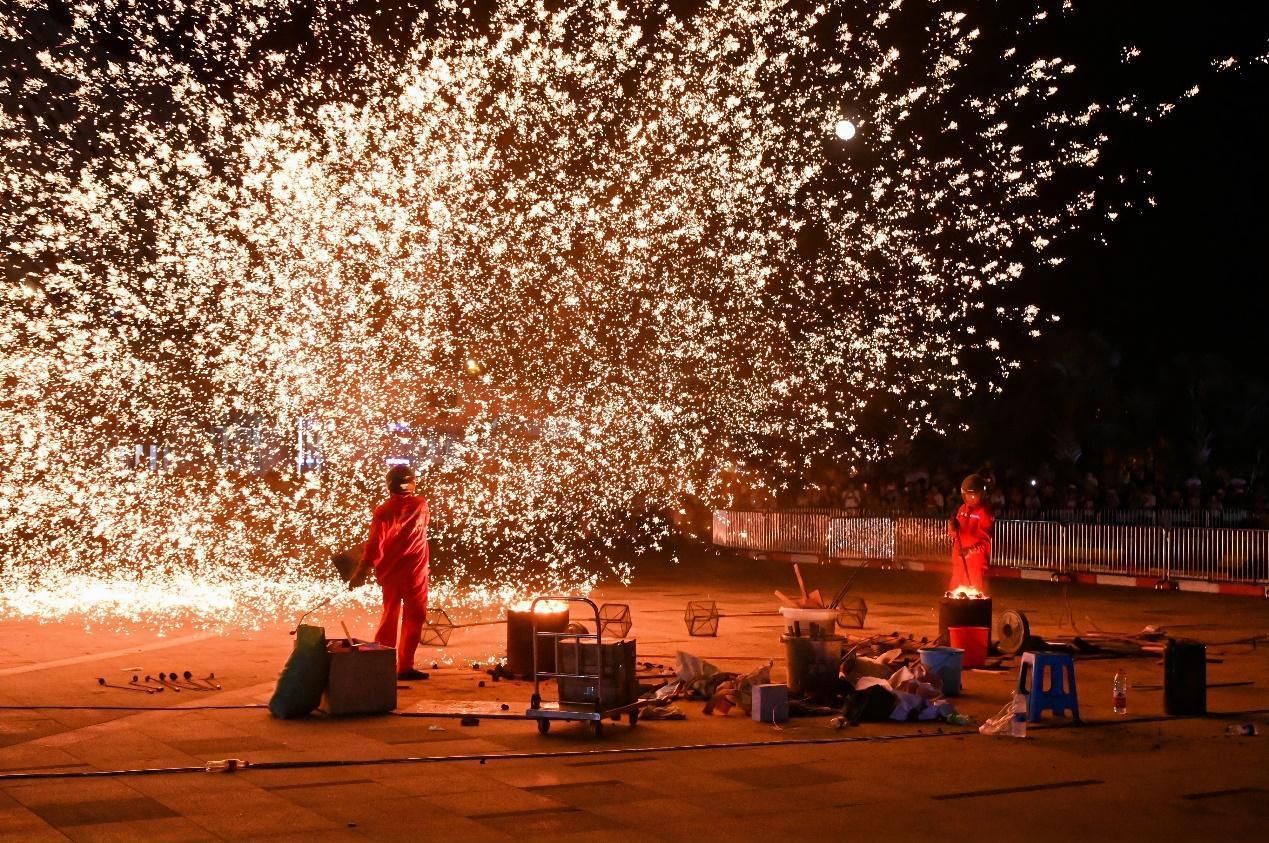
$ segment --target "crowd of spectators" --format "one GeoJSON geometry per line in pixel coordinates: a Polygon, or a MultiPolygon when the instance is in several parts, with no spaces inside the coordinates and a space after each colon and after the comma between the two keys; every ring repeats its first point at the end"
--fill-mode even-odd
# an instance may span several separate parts
{"type": "Polygon", "coordinates": [[[1224,470],[1169,478],[1140,466],[1127,465],[1112,467],[1100,472],[1062,473],[1044,465],[1032,471],[1011,467],[999,468],[990,464],[966,467],[962,473],[926,468],[878,470],[866,475],[831,469],[810,474],[799,484],[772,495],[752,495],[753,501],[738,501],[738,505],[777,509],[822,509],[861,512],[949,515],[960,503],[959,483],[965,474],[978,473],[987,480],[989,504],[1001,515],[1021,517],[1040,516],[1074,520],[1151,520],[1152,514],[1216,525],[1262,520],[1269,514],[1269,500],[1246,479],[1224,470]]]}

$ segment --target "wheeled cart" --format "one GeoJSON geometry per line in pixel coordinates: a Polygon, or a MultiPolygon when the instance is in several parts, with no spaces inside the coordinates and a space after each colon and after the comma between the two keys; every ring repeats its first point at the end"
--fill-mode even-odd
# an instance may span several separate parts
{"type": "Polygon", "coordinates": [[[586,597],[543,596],[532,601],[534,690],[526,716],[536,721],[539,734],[548,734],[552,721],[574,721],[589,722],[596,737],[602,734],[604,720],[619,720],[624,714],[632,727],[638,723],[639,711],[651,701],[638,699],[634,667],[634,642],[604,642],[599,607],[586,597]],[[537,627],[537,605],[549,601],[586,604],[594,614],[594,632],[540,632],[537,627]],[[538,644],[550,641],[554,649],[556,672],[540,672],[538,644]],[[561,691],[559,701],[543,702],[540,683],[544,679],[557,681],[561,691]],[[630,649],[623,664],[614,663],[626,646],[630,649]],[[566,689],[570,690],[577,699],[564,699],[566,689]],[[594,673],[586,672],[593,661],[594,673]],[[620,651],[616,654],[612,653],[614,646],[620,651]]]}

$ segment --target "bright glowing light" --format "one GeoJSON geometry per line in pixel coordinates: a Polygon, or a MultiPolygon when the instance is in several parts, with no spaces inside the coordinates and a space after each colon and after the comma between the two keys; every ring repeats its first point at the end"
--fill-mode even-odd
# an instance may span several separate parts
{"type": "Polygon", "coordinates": [[[955,589],[946,593],[945,596],[949,598],[962,599],[984,599],[988,596],[983,592],[971,586],[959,586],[955,589]]]}
{"type": "Polygon", "coordinates": [[[507,605],[507,610],[522,613],[526,613],[531,610],[536,614],[557,614],[569,611],[569,605],[566,601],[548,600],[540,602],[534,608],[532,599],[527,599],[507,605]]]}
{"type": "MultiPolygon", "coordinates": [[[[1100,152],[1124,122],[1167,112],[1128,91],[1111,103],[1080,102],[1073,66],[1054,56],[978,44],[981,22],[933,4],[829,0],[817,7],[762,0],[706,5],[686,16],[666,0],[493,0],[478,14],[453,0],[427,4],[426,25],[338,0],[313,0],[297,27],[291,0],[78,0],[44,16],[38,0],[0,4],[0,38],[30,52],[18,83],[0,86],[0,270],[11,285],[0,297],[0,613],[43,616],[152,617],[241,622],[310,607],[328,596],[374,604],[374,589],[348,597],[331,578],[329,555],[363,541],[388,458],[415,465],[440,547],[465,546],[468,556],[435,555],[433,592],[448,600],[501,605],[531,593],[585,593],[603,572],[629,579],[632,566],[610,548],[660,549],[669,521],[638,515],[676,508],[685,496],[726,507],[733,484],[768,490],[819,454],[852,466],[881,452],[878,443],[852,438],[862,414],[883,400],[912,430],[942,427],[929,408],[981,388],[955,362],[974,354],[1008,376],[1021,327],[1041,315],[1004,306],[999,291],[1054,260],[1083,219],[1104,223],[1111,198],[1098,196],[1100,152]],[[825,126],[847,140],[863,125],[871,142],[867,167],[824,159],[825,126]],[[842,120],[825,87],[797,81],[824,78],[850,92],[853,121],[842,120]],[[840,20],[841,43],[823,43],[824,20],[840,20]],[[975,333],[985,314],[994,317],[993,346],[975,333]]],[[[1038,18],[1017,31],[1058,25],[1038,18]]]]}

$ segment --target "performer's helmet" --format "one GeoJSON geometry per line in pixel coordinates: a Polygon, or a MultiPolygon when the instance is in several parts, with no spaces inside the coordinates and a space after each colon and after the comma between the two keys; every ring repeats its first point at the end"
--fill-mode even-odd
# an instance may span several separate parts
{"type": "Polygon", "coordinates": [[[416,476],[413,468],[407,465],[397,465],[392,467],[388,470],[386,480],[390,491],[394,493],[404,491],[404,485],[415,480],[416,476]]]}
{"type": "Polygon", "coordinates": [[[981,493],[985,492],[986,488],[986,484],[982,477],[976,474],[971,474],[964,479],[961,484],[961,492],[964,493],[974,491],[981,493]]]}

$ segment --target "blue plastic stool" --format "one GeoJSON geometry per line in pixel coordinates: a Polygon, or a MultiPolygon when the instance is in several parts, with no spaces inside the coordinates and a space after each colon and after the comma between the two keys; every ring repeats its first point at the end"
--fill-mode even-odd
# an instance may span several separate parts
{"type": "Polygon", "coordinates": [[[1046,709],[1058,716],[1065,716],[1065,711],[1070,711],[1074,722],[1080,722],[1074,663],[1071,655],[1055,652],[1040,651],[1023,653],[1016,691],[1027,695],[1027,708],[1028,722],[1038,722],[1046,709]],[[1049,676],[1049,690],[1045,690],[1045,673],[1049,676]]]}

